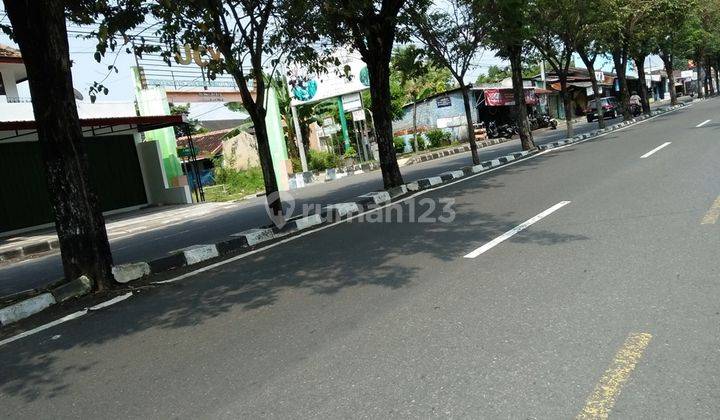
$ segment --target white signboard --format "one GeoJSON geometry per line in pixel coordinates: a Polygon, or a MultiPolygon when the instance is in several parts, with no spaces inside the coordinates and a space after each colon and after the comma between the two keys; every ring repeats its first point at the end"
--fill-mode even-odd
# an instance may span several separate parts
{"type": "Polygon", "coordinates": [[[362,108],[362,102],[360,93],[356,92],[356,93],[347,94],[342,96],[343,110],[346,112],[351,112],[362,108]]]}
{"type": "Polygon", "coordinates": [[[324,100],[369,89],[369,76],[367,67],[357,54],[340,49],[334,54],[340,63],[338,67],[331,67],[327,69],[327,73],[313,74],[306,69],[299,65],[288,69],[288,88],[291,95],[291,105],[295,106],[320,102],[324,100]]]}
{"type": "Polygon", "coordinates": [[[599,82],[603,82],[604,80],[604,73],[601,69],[600,71],[595,71],[595,80],[599,82]]]}
{"type": "Polygon", "coordinates": [[[358,109],[353,111],[352,112],[352,117],[353,121],[357,121],[356,122],[365,120],[365,111],[362,109],[358,109]]]}

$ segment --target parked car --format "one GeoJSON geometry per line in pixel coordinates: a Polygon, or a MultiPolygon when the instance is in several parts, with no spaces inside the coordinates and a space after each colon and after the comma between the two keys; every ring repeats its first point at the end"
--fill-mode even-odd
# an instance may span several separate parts
{"type": "MultiPolygon", "coordinates": [[[[619,102],[616,97],[604,97],[599,100],[604,112],[604,117],[612,119],[623,113],[619,102]]],[[[598,118],[597,111],[597,100],[593,100],[589,102],[586,112],[586,117],[588,122],[592,122],[598,118]]]]}

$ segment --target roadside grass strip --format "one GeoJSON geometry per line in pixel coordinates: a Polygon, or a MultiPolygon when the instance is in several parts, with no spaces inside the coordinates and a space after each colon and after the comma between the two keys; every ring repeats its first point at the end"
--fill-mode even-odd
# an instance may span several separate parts
{"type": "Polygon", "coordinates": [[[562,201],[555,205],[526,221],[489,242],[484,245],[465,255],[464,258],[471,259],[475,258],[522,231],[563,207],[570,203],[570,201],[562,201]]]}
{"type": "Polygon", "coordinates": [[[593,392],[587,400],[585,407],[578,415],[575,419],[607,419],[613,407],[622,388],[629,378],[650,342],[653,335],[646,333],[633,333],[626,340],[615,356],[611,364],[597,384],[593,392]]]}

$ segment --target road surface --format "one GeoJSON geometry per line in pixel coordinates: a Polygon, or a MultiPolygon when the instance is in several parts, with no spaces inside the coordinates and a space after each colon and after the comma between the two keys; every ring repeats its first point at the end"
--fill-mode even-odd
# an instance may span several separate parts
{"type": "Polygon", "coordinates": [[[0,407],[8,418],[146,418],[412,418],[439,417],[496,418],[566,418],[607,414],[619,418],[715,418],[720,410],[720,176],[719,101],[710,100],[603,137],[563,148],[422,194],[395,207],[405,215],[401,221],[360,221],[338,224],[165,286],[149,289],[111,307],[0,347],[0,407]],[[454,200],[452,220],[409,223],[411,210],[422,213],[424,200],[454,200]]]}
{"type": "MultiPolygon", "coordinates": [[[[130,231],[109,235],[115,264],[151,260],[192,245],[219,242],[234,233],[271,224],[266,212],[264,196],[254,199],[211,209],[204,207],[200,214],[193,207],[178,210],[176,215],[166,212],[169,224],[157,226],[160,222],[147,222],[142,219],[139,223],[122,222],[130,231]],[[180,221],[172,221],[177,218],[184,218],[180,221]]],[[[35,288],[41,288],[62,278],[63,272],[59,254],[56,253],[15,263],[0,265],[0,296],[35,288]]],[[[345,178],[333,182],[314,185],[291,192],[296,201],[296,212],[302,211],[303,205],[324,205],[351,200],[362,194],[383,189],[381,172],[376,171],[369,173],[345,178]]],[[[443,171],[469,165],[471,161],[469,152],[406,167],[401,169],[406,182],[437,175],[443,171]]],[[[522,149],[517,138],[513,141],[480,150],[481,159],[487,161],[522,149]]],[[[565,137],[565,130],[543,130],[536,133],[538,144],[545,144],[565,137]]],[[[583,122],[576,127],[576,133],[588,132],[598,127],[596,123],[590,124],[583,122]]],[[[621,120],[608,120],[609,125],[621,120]]]]}

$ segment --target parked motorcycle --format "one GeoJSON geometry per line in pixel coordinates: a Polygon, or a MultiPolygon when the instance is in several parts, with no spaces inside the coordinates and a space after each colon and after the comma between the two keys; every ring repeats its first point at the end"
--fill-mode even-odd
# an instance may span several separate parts
{"type": "Polygon", "coordinates": [[[552,118],[547,114],[541,114],[538,119],[540,127],[549,127],[553,130],[557,129],[557,127],[558,123],[556,119],[552,118]]]}
{"type": "Polygon", "coordinates": [[[511,138],[515,135],[519,133],[519,130],[515,124],[507,124],[499,125],[494,121],[490,121],[488,124],[487,130],[486,132],[489,138],[511,138]]]}

